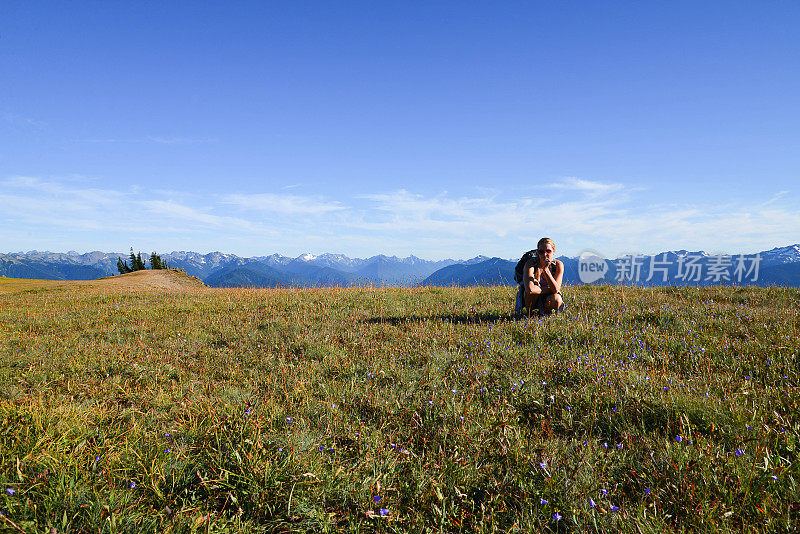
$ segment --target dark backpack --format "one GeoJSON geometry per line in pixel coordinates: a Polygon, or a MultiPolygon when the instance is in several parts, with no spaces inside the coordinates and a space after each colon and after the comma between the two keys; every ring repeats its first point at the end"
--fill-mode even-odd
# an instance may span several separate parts
{"type": "Polygon", "coordinates": [[[524,253],[518,262],[515,268],[514,280],[519,284],[521,284],[523,280],[524,276],[523,269],[528,260],[534,258],[534,263],[538,263],[538,254],[537,249],[533,249],[528,251],[524,253]]]}

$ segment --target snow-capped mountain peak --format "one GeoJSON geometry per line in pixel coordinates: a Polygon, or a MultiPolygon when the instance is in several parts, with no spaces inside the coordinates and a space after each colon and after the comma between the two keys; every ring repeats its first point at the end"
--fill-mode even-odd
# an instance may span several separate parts
{"type": "Polygon", "coordinates": [[[783,247],[777,247],[761,253],[762,261],[773,264],[780,264],[800,262],[800,243],[783,247]]]}

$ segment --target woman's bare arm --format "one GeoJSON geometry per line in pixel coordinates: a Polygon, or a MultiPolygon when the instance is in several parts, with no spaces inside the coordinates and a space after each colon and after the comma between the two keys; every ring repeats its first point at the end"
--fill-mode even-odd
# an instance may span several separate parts
{"type": "Polygon", "coordinates": [[[525,265],[523,270],[524,274],[523,281],[523,286],[526,297],[535,294],[541,294],[541,289],[535,276],[536,272],[536,265],[532,260],[528,260],[525,265]]]}
{"type": "Polygon", "coordinates": [[[541,276],[546,277],[549,285],[551,287],[554,294],[560,292],[563,279],[564,270],[563,263],[558,260],[554,260],[556,267],[555,277],[551,272],[549,266],[543,268],[541,276]]]}

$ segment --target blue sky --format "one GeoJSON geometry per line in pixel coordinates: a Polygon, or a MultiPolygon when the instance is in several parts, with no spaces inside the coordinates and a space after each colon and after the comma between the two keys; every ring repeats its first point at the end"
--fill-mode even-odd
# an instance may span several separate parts
{"type": "Polygon", "coordinates": [[[245,256],[333,252],[362,257],[382,253],[429,258],[516,257],[544,235],[555,238],[559,253],[575,255],[588,248],[609,255],[681,249],[734,253],[759,251],[800,241],[797,181],[800,170],[800,3],[794,2],[45,2],[14,0],[2,3],[0,37],[0,252],[26,250],[127,251],[218,250],[245,256]]]}

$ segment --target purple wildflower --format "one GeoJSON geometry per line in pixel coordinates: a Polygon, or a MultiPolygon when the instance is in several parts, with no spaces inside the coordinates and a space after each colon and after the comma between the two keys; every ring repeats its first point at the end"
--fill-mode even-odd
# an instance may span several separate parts
{"type": "Polygon", "coordinates": [[[131,482],[130,484],[130,488],[133,489],[136,487],[136,483],[135,482],[131,482]]]}
{"type": "Polygon", "coordinates": [[[379,501],[380,501],[382,497],[378,495],[374,495],[376,496],[373,496],[373,500],[376,505],[379,501]]]}
{"type": "Polygon", "coordinates": [[[16,490],[11,488],[7,488],[7,490],[6,490],[8,494],[13,496],[16,492],[16,490]]]}
{"type": "Polygon", "coordinates": [[[379,511],[381,517],[385,516],[389,514],[389,510],[386,508],[381,508],[379,511]]]}
{"type": "Polygon", "coordinates": [[[594,500],[590,498],[589,500],[589,504],[592,508],[596,507],[596,504],[594,500]]]}
{"type": "Polygon", "coordinates": [[[549,503],[548,502],[546,499],[542,498],[540,498],[540,503],[541,505],[545,505],[549,503]]]}
{"type": "Polygon", "coordinates": [[[740,448],[737,448],[734,452],[737,457],[742,455],[744,454],[744,450],[740,448]]]}
{"type": "Polygon", "coordinates": [[[561,519],[562,519],[562,515],[557,512],[552,515],[553,520],[557,522],[561,519]]]}
{"type": "Polygon", "coordinates": [[[602,488],[601,491],[601,492],[603,496],[607,496],[608,494],[608,490],[606,488],[602,488]]]}
{"type": "Polygon", "coordinates": [[[614,505],[611,506],[611,511],[613,512],[617,512],[619,509],[619,507],[614,505]]]}

